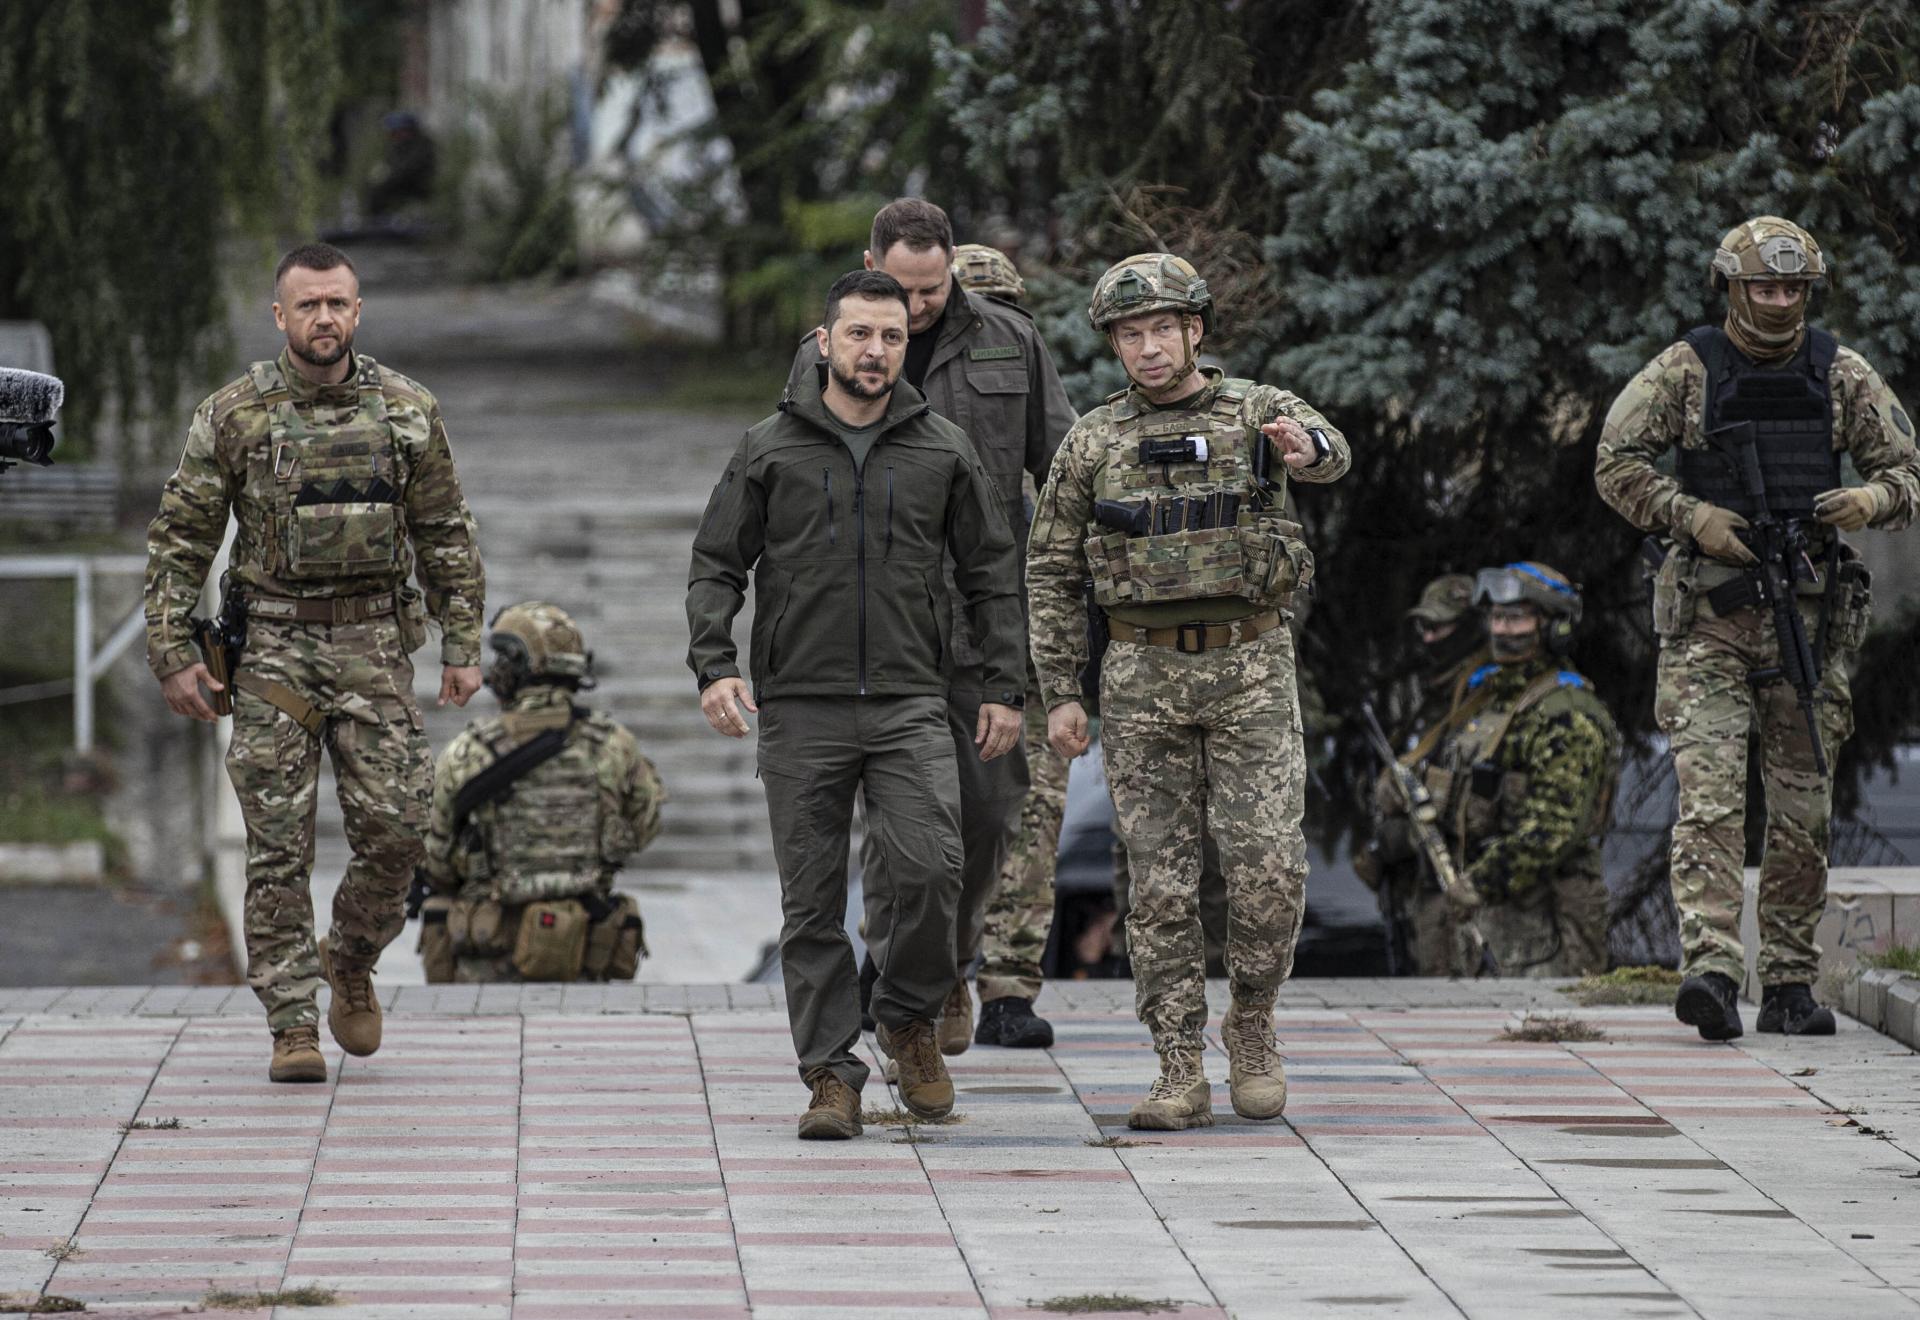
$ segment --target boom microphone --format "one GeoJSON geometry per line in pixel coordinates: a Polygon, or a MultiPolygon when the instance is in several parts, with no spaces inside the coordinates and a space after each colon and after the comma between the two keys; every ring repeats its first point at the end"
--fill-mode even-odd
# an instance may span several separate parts
{"type": "Polygon", "coordinates": [[[54,417],[64,400],[64,383],[54,376],[21,369],[0,368],[0,472],[17,460],[48,467],[52,462],[50,454],[55,442],[52,431],[54,417]]]}

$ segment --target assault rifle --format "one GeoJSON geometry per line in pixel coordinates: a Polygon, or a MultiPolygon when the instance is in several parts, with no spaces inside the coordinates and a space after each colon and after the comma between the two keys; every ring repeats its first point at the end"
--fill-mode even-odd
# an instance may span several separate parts
{"type": "Polygon", "coordinates": [[[1749,685],[1758,688],[1783,679],[1792,687],[1809,731],[1816,770],[1824,779],[1829,772],[1815,710],[1815,697],[1820,678],[1820,663],[1810,646],[1795,594],[1795,582],[1816,580],[1805,531],[1799,520],[1777,515],[1769,506],[1752,423],[1743,421],[1718,428],[1706,437],[1713,450],[1736,471],[1755,510],[1745,539],[1759,561],[1745,570],[1755,599],[1771,618],[1780,664],[1748,673],[1749,685]]]}
{"type": "Polygon", "coordinates": [[[1380,724],[1370,701],[1362,700],[1360,707],[1372,749],[1390,774],[1407,806],[1407,817],[1414,841],[1433,876],[1453,907],[1468,945],[1469,958],[1477,975],[1490,970],[1498,974],[1490,953],[1470,914],[1482,901],[1478,892],[1459,875],[1438,826],[1438,809],[1420,775],[1400,761],[1380,724]]]}

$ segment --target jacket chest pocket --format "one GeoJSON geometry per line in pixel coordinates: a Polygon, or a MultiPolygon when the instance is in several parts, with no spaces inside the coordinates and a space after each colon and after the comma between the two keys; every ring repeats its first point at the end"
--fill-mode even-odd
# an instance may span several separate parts
{"type": "Polygon", "coordinates": [[[1030,381],[1023,361],[968,363],[964,373],[964,420],[960,423],[972,440],[985,468],[999,481],[1006,471],[1017,473],[1023,469],[1026,447],[1026,414],[1030,381]]]}

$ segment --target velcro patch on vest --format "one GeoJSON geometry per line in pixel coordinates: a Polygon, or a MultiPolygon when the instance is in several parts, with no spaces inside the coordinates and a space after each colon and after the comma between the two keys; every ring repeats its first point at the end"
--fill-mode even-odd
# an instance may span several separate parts
{"type": "Polygon", "coordinates": [[[969,360],[976,361],[1015,359],[1021,357],[1021,348],[1016,345],[971,348],[968,353],[969,360]]]}

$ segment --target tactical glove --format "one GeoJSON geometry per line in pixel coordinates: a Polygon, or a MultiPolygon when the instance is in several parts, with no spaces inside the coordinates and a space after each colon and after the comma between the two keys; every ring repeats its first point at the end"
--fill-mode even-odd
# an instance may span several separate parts
{"type": "Polygon", "coordinates": [[[1748,528],[1749,524],[1745,518],[1725,508],[1703,501],[1697,505],[1690,518],[1689,533],[1701,551],[1713,559],[1735,564],[1750,565],[1757,563],[1757,556],[1736,536],[1736,531],[1748,528]]]}
{"type": "Polygon", "coordinates": [[[1882,513],[1879,487],[1872,485],[1859,486],[1825,491],[1816,497],[1814,511],[1817,518],[1822,522],[1848,532],[1860,531],[1870,525],[1882,513]]]}

